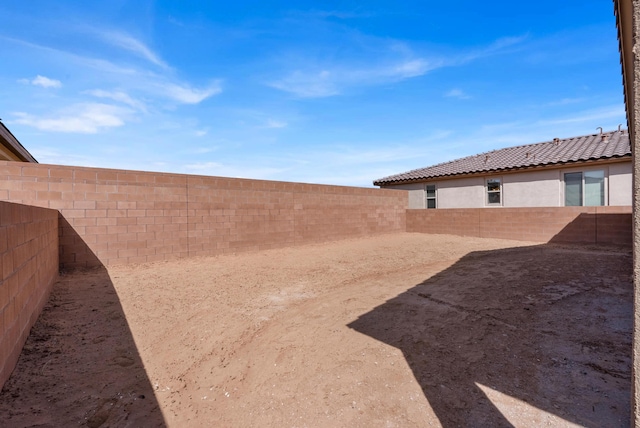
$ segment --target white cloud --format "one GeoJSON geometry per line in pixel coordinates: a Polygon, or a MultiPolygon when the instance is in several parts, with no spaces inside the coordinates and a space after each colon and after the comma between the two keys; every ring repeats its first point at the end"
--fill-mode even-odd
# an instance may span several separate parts
{"type": "Polygon", "coordinates": [[[190,164],[185,165],[185,168],[189,170],[199,171],[206,170],[210,170],[218,168],[222,168],[223,164],[216,162],[200,162],[196,163],[190,164]]]}
{"type": "Polygon", "coordinates": [[[96,58],[86,57],[62,51],[58,51],[69,57],[81,65],[95,70],[99,73],[121,74],[126,75],[129,77],[138,75],[140,74],[139,70],[127,66],[127,67],[119,65],[107,60],[96,58]]]}
{"type": "Polygon", "coordinates": [[[222,91],[221,85],[219,81],[214,81],[209,87],[202,89],[193,88],[187,85],[182,85],[174,83],[161,83],[156,85],[163,90],[159,95],[163,94],[168,97],[183,104],[197,104],[214,95],[221,93],[222,91]]]}
{"type": "Polygon", "coordinates": [[[19,83],[28,84],[36,86],[40,86],[44,88],[60,88],[62,85],[61,81],[55,79],[51,79],[41,75],[37,75],[33,80],[26,79],[22,79],[18,80],[19,83]]]}
{"type": "Polygon", "coordinates": [[[428,61],[424,59],[413,59],[383,64],[345,68],[327,68],[317,71],[305,71],[297,70],[282,79],[271,82],[267,85],[303,98],[314,98],[327,97],[341,94],[347,87],[367,86],[399,81],[420,76],[443,65],[441,61],[428,61]]]}
{"type": "Polygon", "coordinates": [[[24,125],[33,127],[45,131],[71,133],[77,133],[94,134],[104,129],[122,126],[130,115],[131,111],[122,107],[98,103],[89,103],[85,104],[77,104],[54,116],[49,116],[41,117],[22,112],[16,112],[12,114],[16,117],[13,122],[24,125]]]}
{"type": "Polygon", "coordinates": [[[294,12],[293,15],[297,15],[301,16],[305,18],[317,18],[321,19],[334,18],[343,19],[362,18],[371,16],[371,13],[365,12],[348,11],[330,10],[313,10],[306,12],[294,12]]]}
{"type": "Polygon", "coordinates": [[[433,146],[423,149],[416,150],[415,146],[411,145],[403,144],[404,145],[387,148],[383,148],[356,150],[348,146],[332,146],[330,152],[318,153],[316,155],[317,159],[324,158],[332,165],[353,166],[361,165],[386,164],[390,162],[405,160],[412,160],[431,153],[433,146]]]}
{"type": "Polygon", "coordinates": [[[578,114],[563,118],[558,119],[541,121],[540,124],[545,125],[557,125],[584,122],[592,122],[600,125],[602,120],[617,118],[624,118],[626,113],[623,105],[618,105],[614,106],[606,107],[594,110],[585,111],[578,114]]]}
{"type": "Polygon", "coordinates": [[[435,67],[428,62],[422,59],[416,59],[414,60],[410,60],[400,64],[394,67],[390,73],[386,73],[390,76],[403,79],[408,78],[422,76],[435,67]]]}
{"type": "Polygon", "coordinates": [[[185,27],[185,23],[182,21],[172,16],[168,16],[167,21],[172,24],[181,27],[185,27]]]}
{"type": "Polygon", "coordinates": [[[90,90],[84,91],[84,93],[100,98],[105,98],[114,100],[130,106],[136,109],[141,111],[146,112],[146,106],[141,102],[132,98],[126,93],[122,91],[107,91],[99,89],[90,90]]]}
{"type": "Polygon", "coordinates": [[[280,121],[272,119],[268,119],[265,127],[268,128],[273,129],[284,128],[288,126],[288,122],[280,121]]]}
{"type": "Polygon", "coordinates": [[[109,159],[105,157],[87,155],[74,151],[65,150],[60,144],[55,146],[36,146],[30,147],[29,151],[42,163],[46,164],[67,165],[79,165],[97,167],[118,167],[122,168],[122,165],[114,165],[109,163],[109,159]]]}
{"type": "MultiPolygon", "coordinates": [[[[222,92],[221,80],[213,80],[211,84],[203,88],[195,88],[186,83],[178,81],[171,73],[157,73],[143,69],[126,67],[101,59],[81,56],[73,53],[6,37],[0,35],[0,39],[6,40],[53,55],[58,61],[66,63],[73,61],[74,65],[91,68],[97,80],[103,81],[116,81],[118,86],[131,90],[146,92],[152,98],[167,98],[185,104],[197,104],[212,96],[222,92]],[[127,75],[126,79],[116,75],[127,75]]],[[[161,59],[140,42],[125,34],[112,32],[108,33],[97,33],[102,38],[120,46],[127,47],[136,51],[152,62],[162,66],[166,69],[170,68],[161,59]]],[[[84,93],[102,98],[108,98],[128,105],[140,111],[146,111],[146,106],[123,91],[107,91],[99,89],[92,89],[84,93]]],[[[31,80],[21,79],[20,83],[33,84],[31,80]]]]}
{"type": "Polygon", "coordinates": [[[36,78],[31,81],[31,84],[37,86],[41,86],[45,88],[51,88],[49,87],[57,88],[61,87],[62,83],[58,80],[52,79],[39,75],[37,75],[36,78]]]}
{"type": "Polygon", "coordinates": [[[457,88],[454,88],[443,95],[446,97],[448,97],[462,99],[470,99],[471,97],[462,90],[457,88]]]}
{"type": "MultiPolygon", "coordinates": [[[[43,52],[59,57],[57,61],[64,62],[72,61],[81,66],[88,67],[103,73],[108,73],[134,75],[138,71],[128,67],[122,67],[106,60],[78,55],[74,53],[45,46],[13,38],[0,35],[0,39],[4,40],[43,52]]],[[[31,83],[26,79],[21,79],[20,83],[31,83]]]]}
{"type": "Polygon", "coordinates": [[[529,35],[524,35],[522,36],[506,37],[498,39],[487,47],[476,50],[461,57],[456,61],[453,61],[458,64],[463,64],[478,59],[498,54],[504,53],[509,48],[511,48],[521,43],[527,39],[529,35]]]}
{"type": "Polygon", "coordinates": [[[378,53],[376,58],[382,58],[386,56],[386,60],[375,59],[366,64],[348,63],[335,65],[326,63],[323,67],[310,68],[300,67],[281,78],[270,81],[267,85],[303,98],[314,98],[334,96],[343,93],[348,87],[369,86],[391,83],[422,76],[438,68],[463,65],[479,58],[502,53],[525,40],[526,36],[501,38],[486,47],[471,52],[439,58],[429,58],[415,54],[409,47],[402,43],[395,43],[378,53]]]}
{"type": "Polygon", "coordinates": [[[565,138],[598,133],[597,127],[602,126],[605,131],[615,130],[620,123],[625,124],[626,120],[624,107],[619,105],[613,105],[595,109],[576,111],[560,115],[549,111],[549,118],[527,120],[525,117],[520,120],[508,122],[482,125],[477,129],[465,135],[458,134],[447,149],[451,152],[451,159],[486,151],[518,145],[549,141],[555,137],[565,138]]]}
{"type": "Polygon", "coordinates": [[[571,104],[580,103],[584,102],[587,98],[562,98],[562,99],[555,101],[550,102],[546,105],[553,106],[561,106],[571,104]]]}
{"type": "Polygon", "coordinates": [[[98,33],[104,40],[113,45],[129,51],[143,58],[160,67],[167,69],[169,68],[168,64],[161,59],[159,55],[154,52],[142,42],[126,33],[114,31],[98,33]]]}
{"type": "Polygon", "coordinates": [[[323,70],[314,72],[308,73],[299,71],[295,71],[285,78],[269,83],[269,86],[283,91],[288,92],[300,97],[307,98],[326,97],[340,94],[337,84],[338,79],[335,74],[327,70],[323,70]]]}
{"type": "Polygon", "coordinates": [[[208,130],[204,129],[202,130],[196,130],[194,133],[195,136],[198,137],[202,137],[208,134],[208,130]]]}
{"type": "Polygon", "coordinates": [[[210,153],[214,151],[218,150],[218,147],[213,146],[211,147],[203,147],[197,148],[193,150],[190,150],[189,153],[198,154],[203,154],[210,153]]]}

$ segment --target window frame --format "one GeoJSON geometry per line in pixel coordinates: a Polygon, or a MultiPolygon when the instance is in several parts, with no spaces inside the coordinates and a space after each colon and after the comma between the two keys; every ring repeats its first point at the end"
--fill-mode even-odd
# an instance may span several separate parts
{"type": "Polygon", "coordinates": [[[583,207],[588,206],[609,206],[608,193],[608,170],[605,166],[600,168],[570,169],[561,171],[562,199],[562,206],[568,207],[573,206],[579,206],[583,207]],[[601,191],[602,191],[601,197],[602,205],[585,205],[587,197],[587,188],[586,175],[589,173],[602,173],[601,191]],[[581,175],[581,186],[580,205],[567,205],[567,187],[566,174],[576,174],[578,173],[581,175]]]}
{"type": "Polygon", "coordinates": [[[437,187],[436,183],[427,183],[424,190],[425,192],[425,209],[437,209],[438,204],[437,203],[437,187]],[[429,186],[433,186],[433,196],[429,196],[429,189],[428,191],[429,186]],[[434,201],[434,205],[433,207],[429,207],[429,200],[433,200],[434,201]]]}
{"type": "Polygon", "coordinates": [[[485,179],[484,187],[484,191],[485,197],[484,195],[485,206],[494,207],[503,206],[503,181],[502,177],[489,177],[485,179]],[[497,182],[499,183],[498,190],[489,190],[489,186],[490,182],[497,182]],[[499,202],[490,202],[490,195],[497,194],[499,198],[499,202]]]}

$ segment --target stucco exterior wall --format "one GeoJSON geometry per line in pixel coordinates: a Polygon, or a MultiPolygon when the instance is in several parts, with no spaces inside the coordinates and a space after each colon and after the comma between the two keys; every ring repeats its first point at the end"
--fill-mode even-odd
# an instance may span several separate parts
{"type": "Polygon", "coordinates": [[[633,166],[631,162],[626,163],[613,164],[609,166],[609,205],[614,206],[628,206],[632,205],[633,185],[632,174],[633,176],[633,166]]]}
{"type": "Polygon", "coordinates": [[[436,200],[437,208],[476,208],[484,206],[484,178],[480,177],[472,177],[453,180],[436,181],[437,190],[436,191],[436,200]]]}
{"type": "Polygon", "coordinates": [[[564,205],[560,195],[561,185],[560,180],[561,174],[560,170],[544,170],[542,171],[534,171],[523,173],[506,174],[500,177],[503,179],[503,206],[508,207],[555,207],[564,205]]]}
{"type": "MultiPolygon", "coordinates": [[[[502,185],[501,197],[502,201],[502,207],[514,208],[519,207],[559,207],[564,206],[564,174],[570,172],[581,172],[599,170],[605,171],[605,206],[632,206],[632,161],[604,164],[578,165],[573,167],[517,172],[470,177],[438,180],[432,180],[428,182],[437,186],[437,208],[445,209],[458,208],[472,208],[495,207],[487,205],[486,180],[490,178],[500,178],[502,185]]],[[[409,209],[415,209],[425,208],[425,186],[427,182],[420,182],[387,187],[387,188],[409,190],[409,209]]]]}
{"type": "Polygon", "coordinates": [[[402,190],[408,190],[408,209],[421,209],[425,208],[425,183],[410,183],[408,184],[404,184],[392,187],[393,189],[402,190]]]}

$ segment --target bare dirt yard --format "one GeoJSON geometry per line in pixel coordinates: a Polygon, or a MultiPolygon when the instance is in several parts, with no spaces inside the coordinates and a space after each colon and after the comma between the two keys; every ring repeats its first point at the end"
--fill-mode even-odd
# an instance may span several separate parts
{"type": "Polygon", "coordinates": [[[19,364],[0,395],[0,424],[4,427],[130,427],[151,426],[192,427],[525,427],[558,426],[616,427],[629,425],[632,310],[631,252],[629,248],[544,245],[511,241],[417,234],[398,234],[294,248],[76,272],[62,276],[24,348],[19,364]]]}

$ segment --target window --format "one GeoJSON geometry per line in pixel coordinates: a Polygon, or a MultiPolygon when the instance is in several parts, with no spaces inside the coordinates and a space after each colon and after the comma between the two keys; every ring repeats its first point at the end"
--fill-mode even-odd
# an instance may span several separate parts
{"type": "Polygon", "coordinates": [[[429,209],[435,209],[436,207],[436,185],[434,184],[427,184],[426,187],[426,208],[429,209]]]}
{"type": "Polygon", "coordinates": [[[581,171],[576,173],[564,173],[565,187],[565,206],[582,206],[582,175],[581,171]]]}
{"type": "Polygon", "coordinates": [[[565,206],[603,206],[605,203],[605,189],[604,182],[605,174],[603,170],[591,171],[567,173],[564,174],[565,188],[565,206]]]}
{"type": "Polygon", "coordinates": [[[584,173],[585,187],[585,206],[603,206],[605,202],[604,171],[587,171],[584,173]]]}
{"type": "Polygon", "coordinates": [[[501,178],[492,178],[486,180],[487,188],[487,205],[501,205],[501,178]]]}

